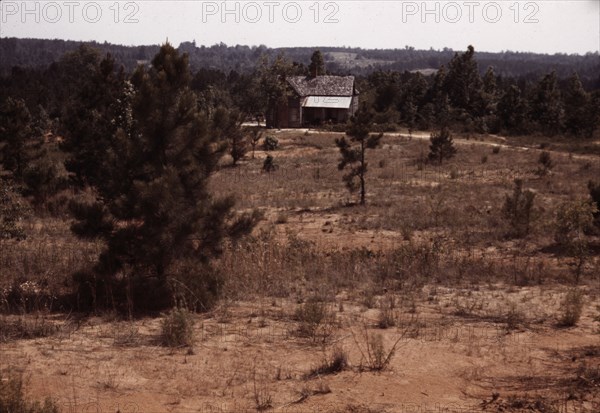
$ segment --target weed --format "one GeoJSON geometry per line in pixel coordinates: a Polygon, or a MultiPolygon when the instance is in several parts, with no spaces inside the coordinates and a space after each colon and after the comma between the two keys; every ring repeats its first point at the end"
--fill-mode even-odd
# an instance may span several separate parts
{"type": "Polygon", "coordinates": [[[395,298],[393,295],[385,296],[380,302],[380,311],[377,326],[382,329],[386,329],[390,327],[394,327],[396,325],[397,313],[396,309],[395,298]]]}
{"type": "Polygon", "coordinates": [[[258,383],[257,378],[256,368],[254,368],[253,373],[253,392],[256,409],[258,411],[264,411],[272,408],[273,404],[272,396],[264,382],[258,383]]]}
{"type": "Polygon", "coordinates": [[[391,347],[386,348],[383,340],[383,336],[379,333],[369,333],[367,327],[363,326],[362,334],[359,338],[353,331],[352,334],[355,344],[361,354],[361,361],[359,367],[360,370],[381,371],[387,368],[393,358],[400,343],[405,337],[407,330],[404,330],[391,347]]]}

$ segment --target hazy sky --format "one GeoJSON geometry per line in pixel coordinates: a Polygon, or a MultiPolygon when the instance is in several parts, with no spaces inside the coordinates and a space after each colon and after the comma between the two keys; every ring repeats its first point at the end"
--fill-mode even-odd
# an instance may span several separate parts
{"type": "Polygon", "coordinates": [[[175,1],[146,0],[130,1],[46,1],[0,0],[0,37],[50,38],[105,41],[126,45],[161,44],[167,39],[176,46],[182,41],[195,40],[198,45],[210,45],[221,42],[231,45],[304,46],[355,46],[367,48],[402,48],[407,45],[420,49],[449,47],[461,51],[471,44],[479,51],[529,51],[547,53],[586,53],[600,50],[600,0],[476,1],[412,1],[398,0],[376,1],[279,0],[235,1],[207,1],[197,0],[175,1]]]}

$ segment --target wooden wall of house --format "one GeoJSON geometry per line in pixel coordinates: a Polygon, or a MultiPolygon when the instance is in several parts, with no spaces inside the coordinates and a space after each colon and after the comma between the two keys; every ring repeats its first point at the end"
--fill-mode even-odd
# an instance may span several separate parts
{"type": "Polygon", "coordinates": [[[288,99],[288,105],[287,122],[288,128],[298,128],[302,126],[302,114],[301,99],[297,96],[293,96],[288,99]]]}

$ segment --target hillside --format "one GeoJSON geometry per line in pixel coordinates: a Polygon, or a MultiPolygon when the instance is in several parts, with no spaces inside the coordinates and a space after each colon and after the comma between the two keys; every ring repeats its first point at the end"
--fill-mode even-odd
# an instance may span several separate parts
{"type": "MultiPolygon", "coordinates": [[[[367,75],[378,69],[402,71],[409,70],[436,69],[450,60],[456,52],[451,49],[435,50],[419,50],[409,47],[398,49],[370,49],[335,47],[319,47],[325,56],[328,70],[334,73],[351,73],[357,75],[367,75]]],[[[596,88],[600,83],[600,58],[598,53],[579,55],[556,54],[550,55],[507,51],[502,53],[493,53],[478,51],[479,67],[483,74],[488,66],[494,66],[496,74],[505,77],[516,77],[523,76],[534,78],[554,70],[559,77],[567,77],[576,71],[587,88],[596,88]]],[[[198,46],[193,42],[183,42],[178,49],[189,53],[191,69],[210,68],[225,71],[235,70],[239,72],[251,72],[263,54],[271,56],[283,53],[291,60],[301,63],[307,64],[315,47],[301,47],[272,49],[265,46],[229,46],[223,43],[208,47],[198,46]]],[[[14,66],[29,67],[44,67],[56,61],[66,52],[78,48],[83,42],[56,40],[4,38],[0,40],[0,73],[8,73],[14,66]]],[[[131,71],[138,63],[148,61],[158,52],[159,45],[135,46],[128,46],[91,42],[87,43],[105,53],[111,53],[117,61],[131,71]]],[[[465,48],[469,41],[465,40],[465,48]]]]}

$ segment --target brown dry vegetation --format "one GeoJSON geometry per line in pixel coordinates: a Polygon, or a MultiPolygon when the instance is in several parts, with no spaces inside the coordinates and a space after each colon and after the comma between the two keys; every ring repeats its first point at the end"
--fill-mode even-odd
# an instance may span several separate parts
{"type": "Polygon", "coordinates": [[[242,411],[331,412],[484,411],[594,412],[600,410],[600,265],[597,236],[590,234],[591,256],[585,263],[579,285],[575,285],[574,260],[553,245],[554,214],[560,202],[587,197],[587,182],[600,176],[600,159],[597,155],[567,153],[562,146],[548,148],[555,166],[545,177],[538,174],[539,142],[496,138],[455,138],[458,156],[439,167],[418,162],[428,154],[426,135],[386,135],[380,148],[368,153],[367,207],[358,206],[342,184],[333,133],[277,132],[281,148],[271,153],[280,169],[269,174],[261,171],[265,153],[258,151],[235,168],[223,167],[210,182],[217,196],[235,194],[239,210],[261,209],[265,217],[250,239],[228,247],[215,265],[224,279],[223,298],[210,313],[192,315],[192,346],[164,347],[164,317],[123,321],[108,313],[89,317],[57,313],[61,304],[56,298],[72,289],[70,274],[91,264],[102,245],[79,241],[70,234],[68,220],[40,217],[25,223],[26,241],[0,241],[1,305],[13,310],[0,315],[0,377],[22,377],[27,397],[41,401],[50,396],[66,412],[198,412],[242,411]],[[511,239],[500,210],[517,177],[536,194],[531,234],[522,239],[511,239]],[[573,326],[564,327],[564,319],[579,308],[580,313],[573,326]]]}

